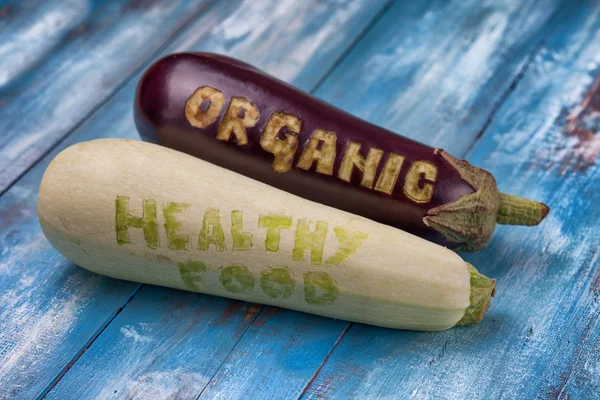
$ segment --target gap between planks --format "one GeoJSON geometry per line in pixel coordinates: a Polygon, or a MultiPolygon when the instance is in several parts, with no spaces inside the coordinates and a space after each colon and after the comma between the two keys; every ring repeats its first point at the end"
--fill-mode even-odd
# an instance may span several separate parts
{"type": "MultiPolygon", "coordinates": [[[[195,13],[194,13],[182,23],[180,27],[173,32],[149,57],[141,61],[140,65],[136,68],[120,83],[99,103],[89,112],[62,137],[55,142],[49,149],[41,154],[39,158],[15,178],[4,190],[0,191],[0,197],[6,192],[28,172],[38,164],[59,145],[65,141],[108,102],[155,58],[161,54],[187,27],[187,25],[196,19],[214,3],[214,0],[204,3],[195,13]]],[[[47,387],[38,398],[43,399],[59,382],[73,366],[93,344],[96,340],[131,301],[143,287],[143,283],[138,285],[127,299],[101,327],[91,339],[83,348],[68,364],[47,387]]]]}
{"type": "MultiPolygon", "coordinates": [[[[460,156],[461,158],[465,159],[475,146],[478,140],[482,138],[496,114],[504,103],[515,90],[536,57],[546,44],[546,38],[542,38],[527,57],[523,65],[513,79],[509,87],[502,94],[499,99],[493,107],[478,133],[460,156]]],[[[340,336],[336,341],[315,373],[303,389],[297,400],[302,398],[329,359],[332,353],[347,332],[354,323],[349,321],[340,336]]],[[[334,65],[331,69],[327,71],[323,79],[319,80],[313,89],[316,90],[322,85],[343,59],[350,51],[346,51],[334,65]]],[[[563,9],[559,7],[552,15],[547,23],[551,26],[560,15],[563,9]]],[[[362,36],[349,47],[355,47],[358,42],[362,39],[364,35],[360,35],[362,36]]],[[[391,6],[391,2],[383,6],[386,10],[391,6]]],[[[552,29],[546,33],[546,37],[552,33],[552,29]]],[[[376,16],[377,21],[384,14],[376,16]]],[[[565,382],[562,389],[567,386],[565,382]]],[[[371,28],[372,24],[370,24],[369,29],[371,28]]]]}
{"type": "MultiPolygon", "coordinates": [[[[63,136],[54,143],[47,151],[43,152],[35,162],[19,174],[4,190],[0,191],[0,197],[6,192],[20,179],[58,146],[65,141],[84,124],[136,76],[155,58],[159,55],[186,29],[188,24],[193,21],[215,2],[214,0],[206,3],[190,17],[152,53],[149,57],[144,60],[99,103],[93,108],[63,136]]],[[[309,93],[314,93],[364,37],[391,7],[395,0],[388,0],[369,22],[350,43],[347,47],[328,69],[324,73],[322,77],[310,88],[309,93]]],[[[39,399],[45,398],[106,329],[140,291],[144,284],[139,284],[127,300],[105,323],[84,347],[58,375],[56,379],[48,385],[39,399]]],[[[254,316],[227,355],[222,361],[219,366],[198,395],[197,399],[199,399],[251,326],[254,321],[264,309],[264,305],[260,305],[259,309],[254,316]]],[[[350,327],[351,323],[347,323],[344,329],[298,397],[300,398],[326,362],[332,352],[350,327]]]]}
{"type": "Polygon", "coordinates": [[[58,146],[65,141],[106,104],[123,88],[129,84],[133,78],[148,66],[150,62],[160,55],[187,27],[187,25],[196,19],[200,15],[213,5],[218,0],[210,0],[205,3],[194,13],[183,22],[179,28],[175,30],[171,35],[167,37],[163,43],[145,59],[141,61],[138,67],[133,69],[127,77],[117,84],[109,94],[88,112],[61,137],[56,140],[48,149],[40,154],[37,160],[18,174],[5,188],[0,190],[0,197],[2,196],[26,174],[32,169],[58,146]]]}
{"type": "Polygon", "coordinates": [[[322,367],[326,364],[330,357],[332,353],[344,336],[349,329],[353,323],[347,323],[340,335],[327,354],[311,378],[306,384],[298,396],[296,400],[300,400],[304,395],[313,382],[321,371],[322,367]]]}
{"type": "Polygon", "coordinates": [[[258,316],[263,310],[265,306],[261,304],[259,308],[256,312],[253,317],[249,322],[244,330],[235,343],[231,348],[228,354],[223,359],[210,378],[204,386],[196,398],[198,400],[202,395],[226,362],[241,340],[252,325],[258,316]]]}
{"type": "Polygon", "coordinates": [[[52,381],[37,399],[44,399],[48,394],[60,381],[72,367],[93,344],[96,340],[112,322],[123,310],[126,307],[142,288],[143,284],[138,284],[124,303],[113,313],[93,336],[91,339],[83,348],[68,364],[57,376],[53,382],[52,381]]]}
{"type": "Polygon", "coordinates": [[[357,36],[341,54],[332,65],[314,85],[308,92],[312,94],[315,93],[336,69],[347,56],[364,38],[367,34],[381,19],[387,12],[393,4],[395,0],[388,0],[381,9],[357,36]]]}
{"type": "MultiPolygon", "coordinates": [[[[309,91],[310,94],[315,93],[331,74],[354,48],[361,42],[366,35],[380,20],[390,8],[395,0],[388,0],[381,9],[341,54],[334,62],[330,68],[326,70],[322,77],[313,85],[309,91]]],[[[228,359],[255,320],[265,307],[261,304],[259,309],[244,331],[240,336],[226,357],[222,361],[219,366],[198,395],[196,400],[199,400],[202,395],[228,359]]],[[[316,377],[337,345],[342,339],[352,323],[347,323],[337,340],[329,350],[323,360],[310,379],[306,384],[296,399],[301,398],[310,384],[316,377]]]]}
{"type": "Polygon", "coordinates": [[[472,151],[476,144],[483,136],[498,111],[506,100],[517,87],[521,80],[524,76],[532,62],[539,53],[546,43],[546,39],[542,39],[536,46],[531,53],[526,59],[523,65],[518,72],[508,88],[504,92],[496,103],[492,108],[482,127],[460,156],[460,158],[465,159],[470,152],[472,151]]]}
{"type": "MultiPolygon", "coordinates": [[[[41,154],[37,161],[27,168],[18,176],[4,190],[0,192],[0,196],[10,189],[19,179],[35,166],[57,146],[66,140],[107,103],[157,56],[162,53],[181,32],[185,29],[189,22],[193,21],[215,2],[209,1],[193,14],[146,59],[135,69],[100,102],[91,110],[61,138],[56,141],[47,151],[41,154]]],[[[528,57],[510,85],[495,104],[480,131],[472,141],[461,156],[466,157],[472,150],[479,139],[483,136],[498,110],[518,85],[535,57],[543,47],[546,39],[542,39],[528,57]]],[[[395,0],[389,0],[335,61],[332,65],[314,85],[309,92],[314,93],[328,78],[331,74],[372,28],[383,16],[395,0]]],[[[43,393],[40,398],[44,398],[78,360],[138,293],[143,286],[139,284],[127,300],[106,322],[79,353],[73,359],[43,393]]],[[[298,397],[299,400],[305,393],[328,360],[335,349],[353,323],[348,323],[319,366],[298,397]]],[[[265,309],[262,304],[260,308],[219,366],[208,382],[199,394],[197,398],[202,395],[214,377],[221,368],[259,314],[265,309]]],[[[553,21],[561,10],[558,9],[549,20],[553,21]]]]}
{"type": "MultiPolygon", "coordinates": [[[[460,158],[465,159],[471,152],[478,141],[482,138],[499,110],[504,103],[514,91],[524,76],[537,55],[539,54],[546,44],[546,38],[542,38],[534,48],[531,53],[526,59],[523,65],[518,72],[508,88],[504,92],[491,110],[486,120],[478,133],[469,144],[466,148],[464,152],[460,154],[460,158]]],[[[549,26],[555,26],[563,11],[563,7],[558,7],[552,14],[546,23],[549,26]]],[[[550,36],[554,29],[549,29],[546,33],[546,37],[550,36]]]]}

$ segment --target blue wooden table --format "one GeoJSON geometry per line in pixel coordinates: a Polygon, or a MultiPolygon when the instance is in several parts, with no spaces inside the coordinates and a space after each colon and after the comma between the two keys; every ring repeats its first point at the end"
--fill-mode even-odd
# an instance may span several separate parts
{"type": "Polygon", "coordinates": [[[336,398],[435,399],[600,399],[600,41],[600,1],[455,0],[451,1],[332,0],[0,0],[0,399],[160,399],[233,398],[254,399],[336,398]],[[442,148],[494,173],[502,191],[545,201],[553,210],[538,228],[501,226],[483,251],[462,255],[483,273],[498,279],[497,295],[480,325],[434,333],[390,330],[247,303],[111,279],[85,271],[65,260],[43,237],[36,215],[37,189],[46,166],[59,151],[76,142],[103,137],[138,138],[132,117],[133,92],[143,70],[161,55],[182,50],[218,52],[240,58],[343,109],[400,134],[442,148]]]}

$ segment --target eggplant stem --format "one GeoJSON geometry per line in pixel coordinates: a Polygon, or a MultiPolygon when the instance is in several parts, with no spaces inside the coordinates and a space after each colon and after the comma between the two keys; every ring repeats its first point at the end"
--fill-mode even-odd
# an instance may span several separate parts
{"type": "Polygon", "coordinates": [[[550,210],[548,206],[543,203],[507,194],[500,193],[500,207],[497,214],[497,223],[501,224],[533,226],[539,224],[547,215],[550,210]]]}

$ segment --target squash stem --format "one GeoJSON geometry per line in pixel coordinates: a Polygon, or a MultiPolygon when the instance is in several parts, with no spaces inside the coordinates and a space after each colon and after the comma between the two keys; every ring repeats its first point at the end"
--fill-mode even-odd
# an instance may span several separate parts
{"type": "Polygon", "coordinates": [[[548,206],[542,203],[519,197],[506,194],[500,193],[500,207],[497,214],[497,223],[501,224],[533,226],[539,224],[546,216],[550,210],[548,206]]]}
{"type": "Polygon", "coordinates": [[[467,263],[468,268],[471,275],[470,280],[471,287],[470,298],[470,305],[467,309],[463,317],[457,324],[457,326],[476,324],[480,322],[490,305],[491,299],[495,294],[496,281],[495,279],[491,279],[479,273],[471,264],[467,263]]]}

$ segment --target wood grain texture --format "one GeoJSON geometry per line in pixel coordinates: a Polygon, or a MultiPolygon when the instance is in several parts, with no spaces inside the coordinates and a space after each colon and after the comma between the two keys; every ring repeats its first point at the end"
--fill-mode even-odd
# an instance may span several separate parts
{"type": "MultiPolygon", "coordinates": [[[[441,72],[434,78],[438,80],[422,90],[422,82],[411,78],[403,68],[389,70],[391,59],[399,62],[415,48],[419,49],[420,59],[414,60],[414,67],[427,68],[430,61],[428,49],[435,47],[442,36],[478,38],[487,35],[498,35],[493,30],[494,23],[485,20],[507,19],[504,35],[494,40],[481,40],[493,48],[483,50],[490,60],[473,60],[474,55],[465,63],[479,61],[478,68],[486,69],[485,79],[506,90],[548,31],[548,24],[557,8],[556,3],[541,14],[530,15],[533,7],[515,3],[504,3],[484,12],[474,4],[470,7],[452,6],[429,9],[422,3],[410,4],[403,2],[394,4],[345,58],[315,92],[317,96],[402,134],[423,141],[429,140],[424,130],[403,130],[404,120],[399,119],[393,124],[387,124],[389,114],[379,112],[392,102],[396,105],[394,111],[406,116],[408,126],[422,116],[410,113],[412,105],[388,99],[411,97],[413,90],[430,99],[439,96],[454,96],[457,83],[446,82],[447,77],[441,72]],[[424,29],[405,42],[401,40],[419,25],[415,22],[422,13],[422,18],[433,18],[424,29]],[[444,25],[448,12],[457,7],[462,13],[455,16],[462,24],[444,25]],[[364,66],[379,56],[379,50],[382,54],[379,69],[369,70],[364,66]],[[395,41],[401,41],[393,56],[383,57],[395,41]],[[434,31],[442,24],[446,31],[434,31]],[[391,78],[395,74],[400,77],[385,81],[387,75],[391,78]],[[526,19],[531,26],[521,26],[526,19]],[[399,28],[409,24],[405,31],[399,28]],[[522,37],[523,32],[528,32],[529,36],[522,37]],[[407,80],[413,83],[406,87],[407,80]]],[[[353,386],[348,391],[326,390],[340,375],[342,380],[353,373],[367,373],[378,366],[371,358],[364,358],[369,362],[361,362],[358,356],[363,348],[371,352],[380,344],[384,350],[377,352],[379,358],[389,354],[391,361],[407,347],[406,343],[413,333],[392,331],[353,324],[350,332],[341,339],[343,344],[355,329],[363,329],[368,333],[360,344],[347,353],[349,359],[355,361],[344,364],[334,363],[331,376],[318,377],[310,386],[310,393],[327,398],[370,398],[370,391],[353,386]]],[[[283,342],[290,340],[285,331],[268,346],[276,355],[264,354],[262,348],[256,348],[252,340],[241,340],[233,351],[247,356],[229,359],[216,376],[226,376],[224,384],[216,379],[214,393],[215,397],[231,395],[235,391],[229,383],[234,380],[228,376],[234,373],[236,385],[253,390],[257,382],[261,382],[261,391],[255,393],[256,398],[268,398],[279,395],[287,383],[294,384],[294,377],[288,377],[284,380],[275,380],[267,386],[271,366],[283,342]],[[247,362],[261,359],[260,367],[253,368],[248,373],[247,362]]],[[[479,95],[479,90],[490,90],[487,83],[474,80],[470,95],[485,112],[471,113],[455,113],[452,108],[456,105],[448,100],[445,111],[442,106],[429,110],[424,106],[417,111],[423,114],[421,122],[435,120],[437,125],[449,131],[436,138],[437,145],[463,152],[469,147],[470,141],[463,138],[462,124],[474,127],[471,141],[484,125],[503,93],[479,95]]],[[[437,51],[454,55],[440,60],[442,70],[452,69],[457,61],[467,56],[462,53],[476,53],[482,51],[481,47],[470,48],[464,42],[455,40],[453,49],[450,43],[437,51]]],[[[397,385],[395,376],[407,365],[396,364],[386,372],[391,377],[383,397],[401,398],[408,393],[397,385]]],[[[418,356],[429,362],[440,350],[441,346],[429,352],[424,346],[418,356]]],[[[339,336],[343,333],[344,325],[337,325],[339,336]]],[[[271,318],[277,324],[278,314],[271,318]]]]}
{"type": "MultiPolygon", "coordinates": [[[[70,7],[63,13],[61,1],[44,3],[41,11],[34,13],[35,19],[26,19],[33,40],[43,51],[23,46],[23,35],[17,28],[0,47],[0,54],[12,54],[0,67],[0,170],[0,193],[100,105],[125,83],[130,75],[147,63],[148,58],[197,14],[216,1],[204,0],[185,1],[121,0],[112,2],[74,0],[80,7],[70,7]],[[2,75],[11,84],[10,77],[19,85],[16,89],[2,91],[2,75]],[[49,14],[62,22],[44,30],[49,14]],[[20,35],[17,41],[13,35],[20,35]]],[[[243,58],[251,64],[268,67],[270,73],[304,88],[310,88],[325,74],[356,36],[349,38],[343,33],[349,30],[359,33],[388,0],[375,0],[369,7],[364,0],[295,2],[291,0],[250,2],[246,0],[220,2],[217,7],[228,10],[215,19],[208,18],[204,21],[208,27],[215,27],[201,48],[232,55],[253,47],[243,58]]],[[[180,40],[179,49],[188,49],[198,35],[191,34],[187,40],[180,40]]],[[[17,11],[10,9],[6,17],[17,11]]],[[[200,28],[203,32],[207,29],[201,24],[200,28]]]]}
{"type": "MultiPolygon", "coordinates": [[[[600,354],[598,242],[598,140],[599,6],[593,1],[568,5],[553,21],[554,3],[535,7],[519,2],[432,4],[430,9],[397,1],[371,32],[354,48],[316,92],[322,98],[402,134],[445,147],[463,155],[506,93],[510,93],[469,155],[471,161],[494,172],[502,190],[547,201],[554,210],[540,228],[500,227],[488,249],[465,257],[487,274],[499,278],[498,295],[481,325],[438,333],[402,332],[352,324],[336,321],[284,310],[275,313],[243,303],[151,287],[137,291],[138,286],[89,274],[67,262],[43,240],[35,214],[36,190],[45,167],[58,148],[44,158],[0,198],[0,398],[32,398],[46,391],[106,324],[112,322],[48,394],[54,398],[96,397],[103,398],[233,397],[274,398],[296,395],[305,382],[304,398],[595,398],[600,390],[600,354]],[[312,382],[310,377],[333,346],[333,350],[312,382]],[[411,58],[411,46],[419,50],[410,64],[397,61],[411,58]],[[430,72],[427,67],[438,58],[442,62],[430,72]],[[396,46],[385,46],[407,37],[411,39],[396,46]],[[534,52],[542,38],[547,41],[534,52]]],[[[247,2],[231,9],[231,2],[219,2],[183,32],[166,51],[190,49],[219,51],[248,61],[309,90],[344,52],[345,47],[376,12],[365,7],[342,18],[328,8],[356,3],[334,0],[317,3],[324,11],[317,19],[299,3],[290,12],[305,14],[304,20],[264,18],[254,7],[266,7],[263,2],[247,2]],[[334,21],[340,24],[314,48],[309,46],[320,37],[318,28],[334,21]],[[288,50],[301,43],[313,51],[296,62],[288,50]],[[266,41],[284,55],[282,59],[266,50],[254,51],[266,41]],[[326,56],[320,51],[327,43],[340,41],[339,34],[346,38],[326,56]]],[[[130,113],[136,76],[59,147],[97,137],[137,137],[130,113]]],[[[28,80],[26,74],[14,74],[12,90],[28,80]]]]}
{"type": "Polygon", "coordinates": [[[51,247],[40,230],[36,212],[36,191],[44,169],[40,168],[27,176],[0,198],[0,332],[0,399],[33,398],[45,391],[47,387],[109,321],[139,285],[132,283],[106,279],[77,267],[66,260],[51,247]],[[93,315],[93,319],[80,320],[81,315],[93,315]]]}
{"type": "Polygon", "coordinates": [[[519,73],[533,51],[548,33],[550,19],[560,5],[561,1],[547,1],[542,8],[536,1],[507,0],[498,2],[458,1],[396,2],[382,18],[344,59],[318,90],[317,96],[360,117],[405,136],[436,147],[442,147],[451,154],[461,156],[481,130],[490,115],[519,73]]]}
{"type": "Polygon", "coordinates": [[[38,1],[6,1],[0,7],[0,93],[4,93],[11,88],[17,87],[21,78],[31,69],[50,56],[60,42],[66,38],[71,31],[84,22],[87,16],[97,11],[98,3],[90,4],[85,1],[50,1],[42,3],[38,1]]]}
{"type": "Polygon", "coordinates": [[[212,375],[240,338],[255,317],[258,307],[245,303],[207,295],[199,296],[192,293],[178,293],[175,297],[172,290],[151,286],[144,286],[139,293],[115,319],[76,364],[76,372],[67,374],[49,393],[46,399],[85,399],[89,398],[112,399],[164,399],[168,398],[187,399],[196,398],[209,381],[212,375]]]}
{"type": "Polygon", "coordinates": [[[498,229],[490,245],[480,252],[465,257],[487,275],[498,278],[497,296],[481,325],[435,334],[396,332],[352,325],[303,396],[307,398],[335,397],[340,398],[405,398],[488,399],[492,398],[593,399],[600,393],[600,376],[598,368],[600,336],[599,267],[600,237],[596,223],[600,215],[600,181],[598,177],[598,87],[594,84],[600,71],[600,3],[584,1],[561,12],[554,30],[534,58],[519,84],[496,114],[481,139],[469,154],[469,160],[493,172],[503,190],[547,201],[552,209],[548,219],[535,229],[503,226],[498,229]]]}
{"type": "Polygon", "coordinates": [[[191,18],[207,6],[209,0],[177,1],[157,1],[119,0],[110,2],[81,0],[57,1],[52,0],[9,4],[1,23],[4,27],[0,33],[0,171],[0,193],[98,106],[104,102],[122,83],[191,18]]]}
{"type": "Polygon", "coordinates": [[[343,321],[335,320],[273,307],[265,307],[206,387],[199,399],[262,399],[278,397],[284,399],[298,398],[309,380],[321,365],[324,359],[339,338],[341,329],[347,324],[343,321]]]}
{"type": "MultiPolygon", "coordinates": [[[[0,322],[0,398],[31,398],[44,393],[70,367],[64,379],[80,380],[79,370],[83,375],[90,364],[70,365],[137,290],[137,285],[109,279],[88,273],[65,261],[45,240],[38,225],[35,208],[37,189],[45,167],[60,150],[74,143],[99,137],[121,137],[138,139],[131,110],[139,74],[132,79],[70,136],[40,161],[0,197],[2,268],[0,283],[1,300],[6,302],[0,322]],[[11,361],[10,368],[3,365],[6,360],[11,361]],[[37,274],[50,274],[50,279],[37,274]],[[59,300],[67,296],[69,302],[59,300]],[[54,305],[46,310],[45,305],[54,305]],[[68,278],[74,274],[79,278],[68,278]]],[[[312,3],[286,2],[289,14],[285,14],[280,1],[272,1],[269,10],[279,10],[279,18],[266,20],[254,7],[266,8],[265,2],[246,1],[241,3],[215,2],[196,20],[184,29],[167,48],[163,49],[163,54],[178,51],[220,51],[254,63],[267,71],[303,80],[308,85],[319,80],[385,3],[365,1],[342,3],[316,1],[312,3]],[[279,59],[271,53],[255,53],[256,46],[267,41],[283,50],[310,44],[316,40],[338,42],[327,54],[319,50],[319,65],[315,65],[311,54],[307,53],[286,64],[286,53],[279,59]],[[231,17],[227,33],[232,36],[225,36],[222,24],[231,17]],[[300,13],[305,20],[289,25],[300,13]],[[241,33],[237,35],[230,31],[236,25],[241,33]],[[329,33],[322,37],[321,26],[329,33]],[[256,31],[263,32],[257,36],[249,34],[256,31]],[[312,6],[318,13],[307,12],[312,6]],[[300,72],[309,67],[312,72],[300,72]]],[[[117,379],[129,365],[126,358],[111,360],[112,369],[103,364],[92,364],[97,388],[109,382],[126,397],[130,390],[138,390],[141,398],[164,385],[157,374],[151,375],[143,389],[126,379],[117,379]]],[[[169,313],[169,305],[188,299],[189,294],[172,290],[166,299],[144,290],[136,300],[155,313],[152,317],[159,321],[169,313]]],[[[200,330],[192,332],[196,340],[192,343],[174,340],[181,350],[193,353],[204,339],[207,343],[235,333],[239,326],[231,323],[215,337],[209,337],[200,330]]],[[[136,362],[140,370],[130,372],[131,380],[152,372],[152,360],[166,356],[171,349],[163,347],[154,352],[142,352],[136,362]]],[[[115,319],[117,330],[105,332],[100,338],[115,345],[115,354],[131,350],[129,342],[121,340],[121,328],[128,324],[127,319],[115,319]]],[[[171,332],[185,332],[184,328],[173,326],[166,330],[163,325],[148,325],[146,334],[160,342],[171,332]]],[[[227,354],[225,346],[220,361],[202,358],[194,368],[210,378],[227,354]]],[[[197,375],[182,376],[180,380],[173,380],[171,390],[187,384],[197,375]]],[[[247,312],[235,309],[235,319],[247,312]]],[[[220,308],[223,317],[232,311],[220,308]]],[[[219,301],[213,299],[215,308],[219,311],[219,301]]],[[[60,386],[56,390],[64,390],[70,386],[60,386]]],[[[180,323],[187,324],[190,320],[184,318],[180,323]]],[[[202,317],[211,320],[211,314],[202,317]]],[[[314,371],[306,372],[310,377],[314,371]]]]}
{"type": "MultiPolygon", "coordinates": [[[[228,395],[227,389],[232,387],[227,385],[228,378],[225,378],[223,384],[219,384],[223,376],[227,376],[229,371],[238,371],[238,378],[236,382],[239,386],[246,387],[250,390],[253,386],[254,382],[258,381],[263,382],[260,391],[256,391],[266,398],[281,390],[282,384],[287,385],[288,381],[269,381],[267,372],[269,371],[268,366],[276,362],[281,347],[290,337],[292,329],[285,330],[268,343],[271,351],[263,351],[260,347],[252,346],[255,340],[247,339],[241,341],[234,350],[234,354],[246,354],[246,357],[237,357],[229,358],[223,366],[216,374],[216,379],[210,383],[215,383],[215,389],[211,392],[210,387],[205,390],[206,396],[210,396],[212,392],[215,397],[228,395]],[[265,368],[260,367],[247,369],[248,359],[254,359],[260,365],[264,365],[265,368]]],[[[305,316],[298,313],[299,317],[296,321],[296,326],[300,326],[302,322],[301,318],[305,316]]],[[[288,377],[290,383],[297,382],[297,377],[288,377]]],[[[278,321],[278,316],[273,316],[273,323],[277,325],[278,321]]],[[[341,335],[343,324],[337,328],[341,335]]],[[[70,372],[76,374],[77,366],[70,372]]],[[[452,141],[452,137],[446,139],[450,144],[452,141]]],[[[496,66],[501,71],[501,65],[496,66]]],[[[293,345],[289,351],[294,351],[293,345]]],[[[69,379],[69,373],[64,379],[69,379]]],[[[296,347],[300,347],[299,343],[296,347]]]]}

